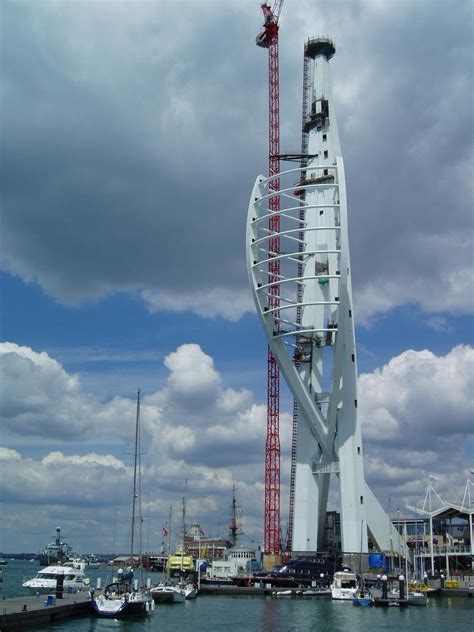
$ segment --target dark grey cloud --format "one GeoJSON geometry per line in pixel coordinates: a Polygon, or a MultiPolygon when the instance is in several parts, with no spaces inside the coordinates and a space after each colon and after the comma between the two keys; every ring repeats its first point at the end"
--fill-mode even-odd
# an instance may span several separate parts
{"type": "MultiPolygon", "coordinates": [[[[256,173],[266,170],[266,53],[252,43],[261,21],[256,3],[193,2],[184,3],[65,3],[2,3],[2,118],[3,266],[12,273],[36,282],[59,301],[73,303],[123,290],[141,295],[152,309],[193,310],[203,315],[222,314],[231,318],[250,308],[244,265],[244,223],[249,192],[256,173]],[[229,311],[229,290],[236,303],[229,311]]],[[[281,20],[281,72],[282,148],[294,149],[299,143],[302,47],[307,36],[326,32],[336,40],[337,53],[332,63],[336,103],[348,178],[352,257],[361,320],[405,302],[417,302],[428,312],[466,312],[471,309],[472,229],[472,57],[472,5],[468,2],[412,2],[286,3],[281,20]]]]}
{"type": "MultiPolygon", "coordinates": [[[[238,216],[242,234],[247,189],[238,185],[243,172],[248,183],[256,168],[246,166],[243,156],[255,134],[243,103],[248,99],[236,80],[229,37],[238,49],[242,44],[241,17],[224,7],[225,37],[214,39],[219,30],[214,10],[189,5],[184,12],[138,3],[136,21],[128,22],[129,5],[88,3],[40,7],[27,2],[20,7],[6,3],[3,73],[6,77],[3,120],[3,152],[6,162],[3,172],[5,265],[8,270],[40,283],[52,295],[67,303],[116,291],[163,290],[171,294],[212,287],[243,285],[244,269],[243,240],[230,239],[238,216]],[[168,30],[179,18],[176,30],[168,30]]],[[[236,64],[249,65],[250,55],[242,54],[236,64]]]]}

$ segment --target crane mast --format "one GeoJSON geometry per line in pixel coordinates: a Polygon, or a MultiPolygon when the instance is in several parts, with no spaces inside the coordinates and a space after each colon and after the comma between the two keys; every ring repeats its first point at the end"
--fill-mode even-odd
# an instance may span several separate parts
{"type": "MultiPolygon", "coordinates": [[[[269,346],[267,352],[267,422],[265,452],[265,496],[264,519],[264,549],[269,567],[273,565],[274,559],[281,552],[280,505],[280,447],[279,424],[279,366],[269,346]]],[[[284,0],[277,0],[272,8],[265,2],[261,6],[264,17],[264,26],[256,41],[257,45],[268,49],[269,121],[269,177],[280,173],[279,77],[278,20],[284,0]]],[[[280,199],[278,194],[280,186],[279,177],[271,181],[270,190],[277,193],[269,198],[269,208],[270,216],[268,222],[269,235],[276,235],[269,240],[269,250],[276,258],[280,251],[280,239],[278,235],[280,231],[280,199]]],[[[280,262],[277,258],[268,262],[268,277],[269,289],[268,304],[269,308],[278,310],[280,303],[280,291],[277,283],[280,272],[280,262]]]]}

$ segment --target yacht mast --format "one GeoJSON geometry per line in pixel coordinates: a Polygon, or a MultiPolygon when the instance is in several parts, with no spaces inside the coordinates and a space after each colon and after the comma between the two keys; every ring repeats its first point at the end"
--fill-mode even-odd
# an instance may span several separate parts
{"type": "MultiPolygon", "coordinates": [[[[133,567],[134,538],[137,491],[137,467],[139,459],[138,449],[139,443],[139,433],[140,411],[140,397],[141,389],[139,388],[137,392],[136,422],[135,427],[135,439],[134,462],[133,494],[132,507],[131,541],[131,564],[133,567]]],[[[141,507],[139,507],[139,512],[141,515],[141,507]]]]}

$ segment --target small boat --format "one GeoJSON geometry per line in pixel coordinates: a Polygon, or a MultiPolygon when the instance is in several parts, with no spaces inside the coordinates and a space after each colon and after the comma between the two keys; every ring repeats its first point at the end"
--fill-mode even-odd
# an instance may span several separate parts
{"type": "Polygon", "coordinates": [[[331,584],[331,593],[332,599],[339,600],[352,600],[356,595],[359,589],[357,575],[351,571],[345,570],[343,571],[339,571],[334,574],[333,581],[331,584]]]}
{"type": "Polygon", "coordinates": [[[8,561],[4,558],[0,558],[0,566],[4,566],[8,564],[8,561]]]}
{"type": "Polygon", "coordinates": [[[90,586],[90,580],[85,577],[84,569],[78,569],[71,566],[62,566],[49,566],[40,570],[35,577],[26,581],[21,585],[34,593],[47,594],[56,590],[58,578],[63,578],[63,590],[67,593],[73,593],[88,590],[90,586]]]}
{"type": "Polygon", "coordinates": [[[184,603],[186,599],[186,595],[184,590],[177,586],[162,582],[150,590],[151,595],[155,603],[184,603]]]}
{"type": "Polygon", "coordinates": [[[352,598],[352,603],[354,606],[365,607],[369,607],[374,606],[375,601],[369,596],[363,596],[360,594],[356,594],[356,596],[352,598]]]}
{"type": "Polygon", "coordinates": [[[408,591],[408,601],[409,605],[426,606],[428,601],[426,592],[416,591],[408,591]]]}
{"type": "Polygon", "coordinates": [[[293,591],[289,589],[287,590],[285,590],[275,591],[271,594],[276,597],[290,597],[293,595],[293,591]]]}
{"type": "Polygon", "coordinates": [[[315,587],[299,591],[296,594],[303,597],[314,597],[331,596],[331,589],[327,587],[315,587]]]}
{"type": "MultiPolygon", "coordinates": [[[[422,591],[412,590],[408,590],[407,594],[406,599],[409,605],[426,606],[427,604],[427,593],[422,591]]],[[[389,598],[393,598],[398,601],[400,593],[398,588],[394,588],[388,594],[389,598]]]]}
{"type": "Polygon", "coordinates": [[[440,588],[434,588],[429,586],[423,582],[420,582],[416,580],[408,583],[408,590],[414,592],[422,592],[426,594],[433,594],[439,592],[440,588]]]}
{"type": "Polygon", "coordinates": [[[96,556],[92,554],[91,556],[90,554],[86,560],[86,566],[89,568],[95,568],[95,569],[99,568],[101,564],[99,560],[96,556]]]}
{"type": "Polygon", "coordinates": [[[193,583],[188,582],[178,584],[182,589],[184,591],[186,600],[195,599],[197,596],[197,592],[196,588],[193,583]]]}
{"type": "MultiPolygon", "coordinates": [[[[111,584],[107,585],[103,593],[92,599],[93,608],[98,616],[113,618],[143,615],[147,615],[154,610],[155,603],[148,588],[143,587],[143,556],[139,550],[139,571],[140,587],[138,579],[134,579],[133,571],[131,567],[125,574],[120,568],[117,577],[111,584]]],[[[139,460],[140,452],[140,388],[137,394],[136,416],[135,425],[135,443],[132,506],[130,559],[132,563],[134,558],[135,524],[137,518],[139,522],[140,530],[143,521],[141,513],[141,500],[139,494],[141,489],[139,460]]],[[[140,534],[139,542],[143,541],[140,534]]]]}
{"type": "Polygon", "coordinates": [[[82,558],[77,556],[69,559],[68,558],[67,564],[71,566],[76,569],[85,569],[86,565],[86,561],[82,558]]]}

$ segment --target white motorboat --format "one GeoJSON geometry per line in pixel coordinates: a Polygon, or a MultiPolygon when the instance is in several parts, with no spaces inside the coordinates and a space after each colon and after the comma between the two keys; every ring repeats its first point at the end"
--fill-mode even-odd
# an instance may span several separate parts
{"type": "MultiPolygon", "coordinates": [[[[428,601],[426,592],[414,590],[409,590],[406,598],[409,605],[422,606],[426,606],[428,601]]],[[[400,594],[399,589],[395,588],[389,592],[389,596],[398,599],[400,594]]]]}
{"type": "Polygon", "coordinates": [[[185,591],[181,588],[177,586],[165,583],[161,583],[151,589],[150,592],[154,602],[159,603],[184,603],[186,599],[186,595],[185,591]]]}
{"type": "MultiPolygon", "coordinates": [[[[107,585],[103,593],[92,599],[93,608],[98,616],[113,618],[128,616],[147,615],[154,610],[155,604],[149,589],[143,586],[143,565],[141,551],[139,551],[139,578],[134,579],[134,574],[131,568],[126,572],[119,568],[118,576],[113,583],[107,585]]],[[[141,503],[140,492],[141,488],[140,479],[140,388],[137,394],[135,432],[134,469],[133,484],[132,507],[130,561],[134,561],[135,521],[139,521],[140,529],[143,521],[141,510],[141,503]]],[[[140,531],[140,544],[142,540],[140,531]]]]}
{"type": "Polygon", "coordinates": [[[293,591],[289,589],[287,590],[273,591],[272,594],[273,596],[278,597],[292,597],[293,595],[293,591]]]}
{"type": "Polygon", "coordinates": [[[426,606],[428,601],[426,592],[418,591],[408,591],[408,599],[409,605],[426,606]]]}
{"type": "Polygon", "coordinates": [[[88,590],[90,586],[90,580],[86,577],[83,569],[74,568],[73,566],[49,566],[40,570],[35,577],[23,583],[22,586],[28,589],[33,593],[47,594],[56,590],[58,578],[63,577],[63,590],[67,593],[74,593],[78,591],[88,590]]]}
{"type": "Polygon", "coordinates": [[[351,600],[355,597],[358,590],[358,583],[357,576],[355,573],[348,571],[339,571],[334,574],[333,581],[331,584],[331,593],[332,599],[339,600],[351,600]]]}
{"type": "Polygon", "coordinates": [[[332,596],[331,589],[326,587],[321,586],[319,587],[309,588],[297,592],[297,596],[307,597],[311,597],[332,596]]]}
{"type": "Polygon", "coordinates": [[[184,592],[185,594],[185,598],[186,600],[195,599],[197,596],[197,591],[194,585],[195,584],[193,584],[189,582],[185,582],[184,584],[178,584],[184,592]]]}
{"type": "Polygon", "coordinates": [[[68,559],[67,564],[71,566],[76,569],[79,569],[84,570],[86,565],[86,563],[84,559],[80,557],[76,556],[78,557],[73,557],[68,559]]]}
{"type": "Polygon", "coordinates": [[[92,554],[91,556],[90,554],[86,560],[86,566],[89,568],[96,568],[94,569],[100,568],[101,564],[99,560],[96,556],[92,554]]]}

